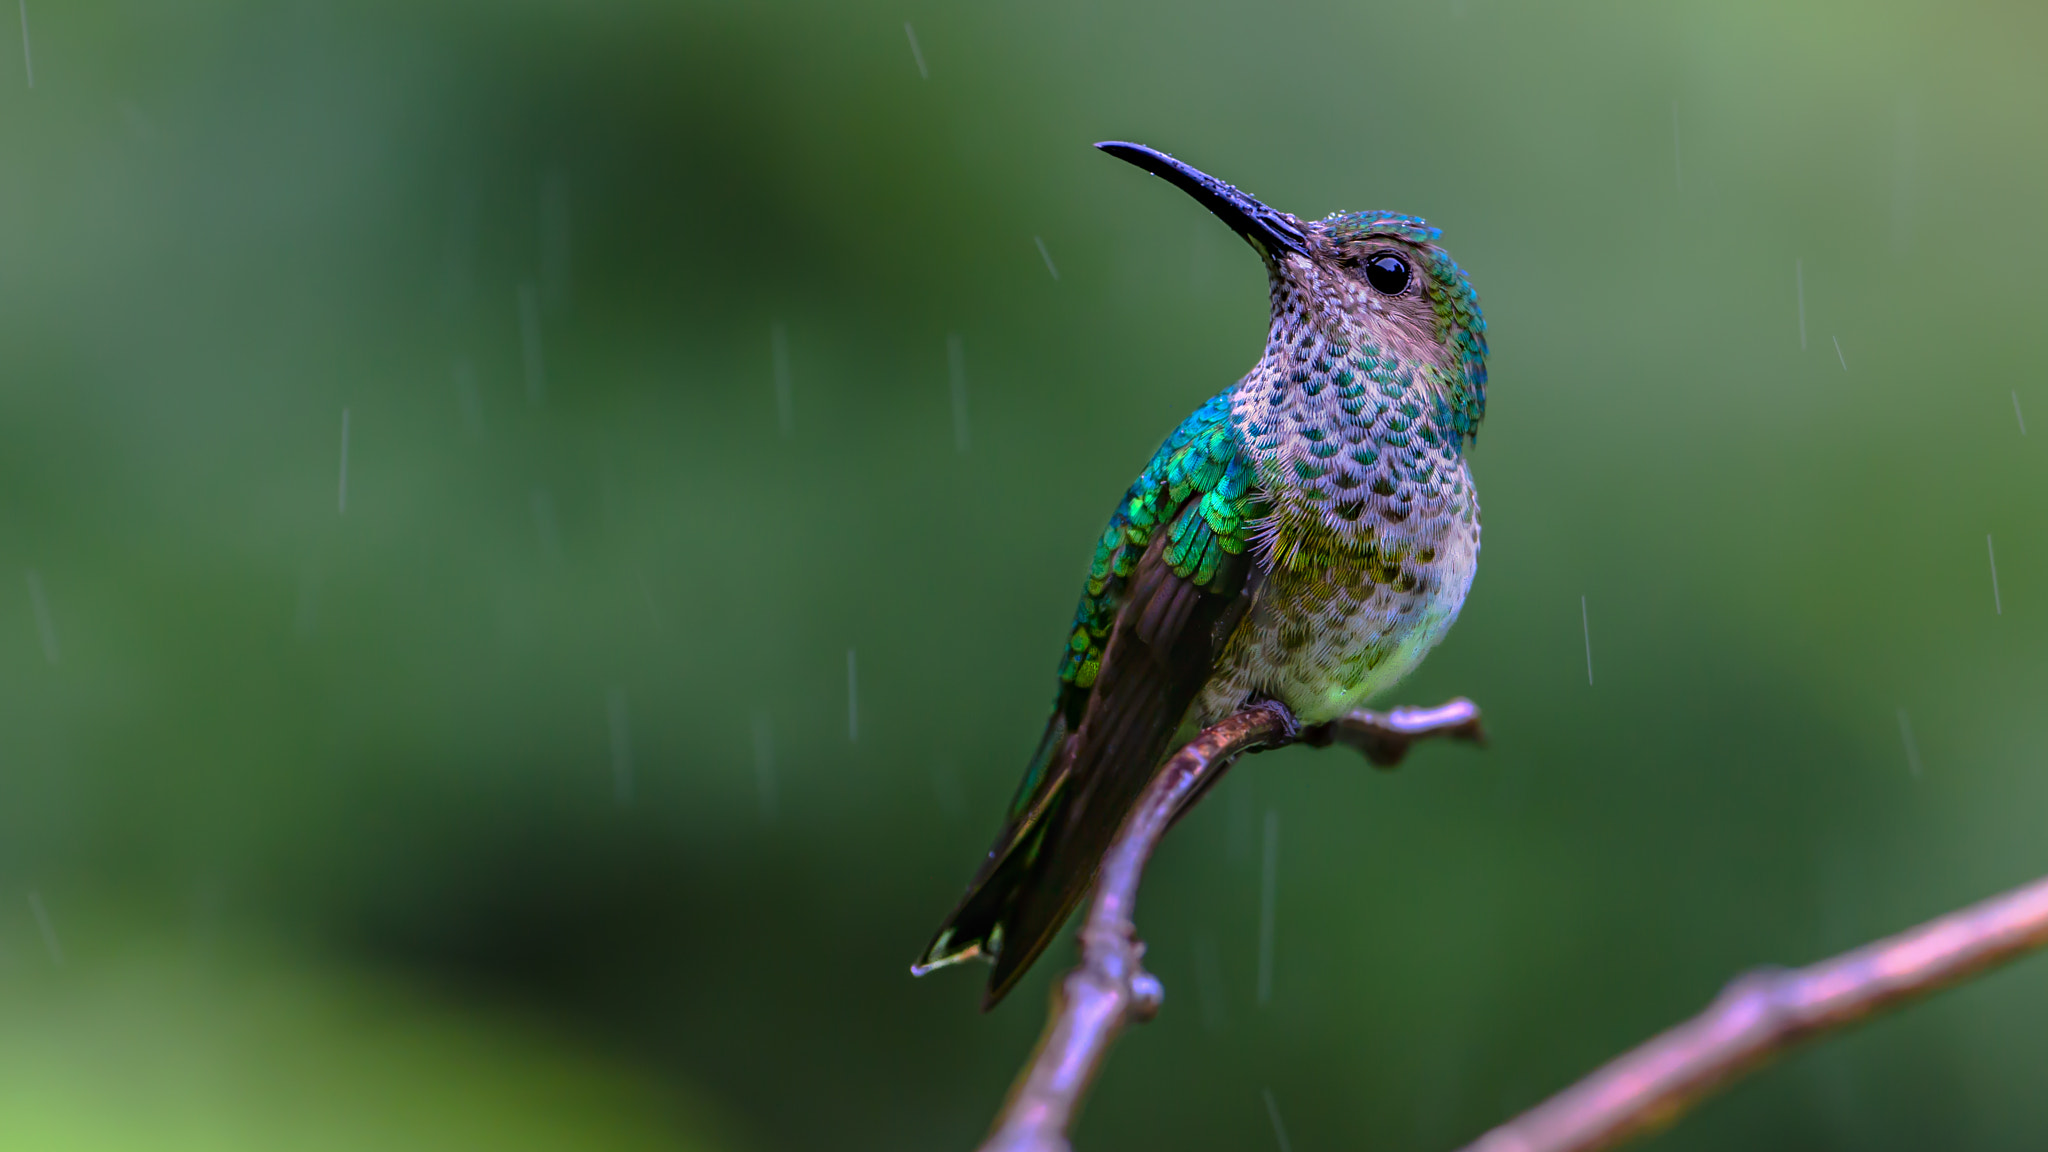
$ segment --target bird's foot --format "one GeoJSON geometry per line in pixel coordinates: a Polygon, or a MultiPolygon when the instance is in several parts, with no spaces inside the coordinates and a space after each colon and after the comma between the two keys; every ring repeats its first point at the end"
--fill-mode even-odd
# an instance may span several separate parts
{"type": "Polygon", "coordinates": [[[1388,770],[1398,765],[1415,741],[1439,736],[1484,745],[1487,740],[1478,706],[1462,697],[1432,708],[1397,708],[1384,712],[1357,710],[1339,719],[1303,730],[1300,742],[1319,748],[1340,742],[1358,748],[1374,766],[1388,770]]]}

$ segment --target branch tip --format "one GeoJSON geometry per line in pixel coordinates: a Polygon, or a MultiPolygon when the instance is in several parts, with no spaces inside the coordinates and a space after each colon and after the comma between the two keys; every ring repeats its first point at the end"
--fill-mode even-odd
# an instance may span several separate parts
{"type": "Polygon", "coordinates": [[[1760,967],[1734,978],[1703,1011],[1616,1058],[1563,1091],[1481,1137],[1466,1152],[1596,1152],[1664,1128],[1711,1095],[1795,1047],[1984,972],[2048,944],[2048,877],[1848,952],[1801,968],[1760,967]]]}

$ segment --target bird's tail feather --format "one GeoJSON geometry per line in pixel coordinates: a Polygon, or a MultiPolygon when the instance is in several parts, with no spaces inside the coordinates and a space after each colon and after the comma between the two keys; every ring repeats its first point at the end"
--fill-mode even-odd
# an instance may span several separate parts
{"type": "Polygon", "coordinates": [[[1147,785],[1247,606],[1253,585],[1241,560],[1206,588],[1174,573],[1163,556],[1172,533],[1157,532],[1134,570],[1093,684],[1082,697],[1062,696],[999,838],[966,895],[914,972],[974,957],[994,962],[983,1008],[998,1003],[1048,945],[1092,885],[1105,852],[1147,785]]]}
{"type": "Polygon", "coordinates": [[[985,1010],[1001,1001],[1048,946],[1093,885],[1102,860],[1121,825],[1151,780],[1151,769],[1162,759],[1186,702],[1171,700],[1163,684],[1145,683],[1123,701],[1129,706],[1110,715],[1093,714],[1075,737],[1070,769],[1071,781],[1055,811],[1046,813],[1043,843],[1005,912],[1002,940],[984,999],[985,1010]]]}
{"type": "Polygon", "coordinates": [[[976,958],[994,962],[1004,943],[1003,920],[1016,895],[1029,876],[1052,809],[1056,808],[1071,765],[1073,751],[1065,709],[1056,708],[1024,775],[995,844],[963,896],[912,969],[913,976],[976,958]]]}

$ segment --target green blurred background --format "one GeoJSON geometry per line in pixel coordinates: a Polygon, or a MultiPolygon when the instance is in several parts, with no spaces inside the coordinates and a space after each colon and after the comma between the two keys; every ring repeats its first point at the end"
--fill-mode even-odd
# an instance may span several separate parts
{"type": "MultiPolygon", "coordinates": [[[[1152,871],[1139,920],[1169,1003],[1118,1049],[1078,1134],[1082,1147],[1273,1148],[1268,1089],[1297,1148],[1447,1149],[1699,1006],[1744,967],[1808,961],[2048,871],[2048,522],[2048,377],[2038,359],[2048,234],[2048,9],[2016,4],[1031,3],[26,3],[33,69],[0,44],[0,1146],[27,1148],[967,1149],[1034,1038],[1064,944],[995,1015],[976,1013],[981,970],[911,981],[905,968],[968,878],[1035,738],[1088,548],[1112,502],[1164,433],[1252,363],[1265,330],[1264,284],[1254,255],[1187,198],[1086,146],[1116,136],[1164,147],[1301,215],[1374,207],[1425,214],[1476,280],[1492,327],[1493,409],[1473,458],[1488,521],[1483,568],[1459,628],[1398,699],[1481,701],[1494,747],[1426,749],[1395,775],[1302,749],[1249,760],[1174,834],[1152,871]],[[1266,813],[1279,827],[1271,998],[1255,994],[1266,813]],[[961,451],[948,341],[956,337],[968,422],[961,451]]],[[[1657,1148],[2029,1148],[2048,1124],[2048,961],[2033,960],[1771,1069],[1658,1140],[1657,1148]]]]}

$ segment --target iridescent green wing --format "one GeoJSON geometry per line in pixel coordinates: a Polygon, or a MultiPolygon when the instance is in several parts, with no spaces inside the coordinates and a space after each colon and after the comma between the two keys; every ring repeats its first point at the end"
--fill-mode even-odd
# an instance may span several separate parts
{"type": "Polygon", "coordinates": [[[919,969],[978,956],[998,959],[989,1000],[999,997],[1051,937],[1092,876],[1100,851],[1148,776],[1187,706],[1206,679],[1244,604],[1251,522],[1262,512],[1251,468],[1231,427],[1227,393],[1201,407],[1166,440],[1117,508],[1099,542],[1061,664],[1059,698],[999,835],[963,902],[936,936],[919,969]]]}
{"type": "Polygon", "coordinates": [[[1214,583],[1226,557],[1244,554],[1249,544],[1248,520],[1255,519],[1253,469],[1240,452],[1229,418],[1228,390],[1199,408],[1165,441],[1112,516],[1097,545],[1060,668],[1060,708],[1076,724],[1098,676],[1107,640],[1136,565],[1162,525],[1168,536],[1163,558],[1175,575],[1204,588],[1214,583]]]}
{"type": "MultiPolygon", "coordinates": [[[[1227,557],[1242,556],[1250,544],[1249,523],[1258,514],[1252,465],[1241,454],[1231,425],[1228,389],[1198,408],[1165,440],[1114,511],[1095,548],[1084,590],[1073,620],[1059,670],[1060,684],[1052,717],[1007,812],[1005,834],[1020,835],[1057,785],[1048,775],[1064,737],[1079,728],[1100,671],[1105,648],[1139,561],[1163,526],[1168,536],[1162,557],[1175,575],[1202,587],[1214,585],[1227,557]]],[[[999,838],[998,849],[1010,846],[999,838]]]]}

